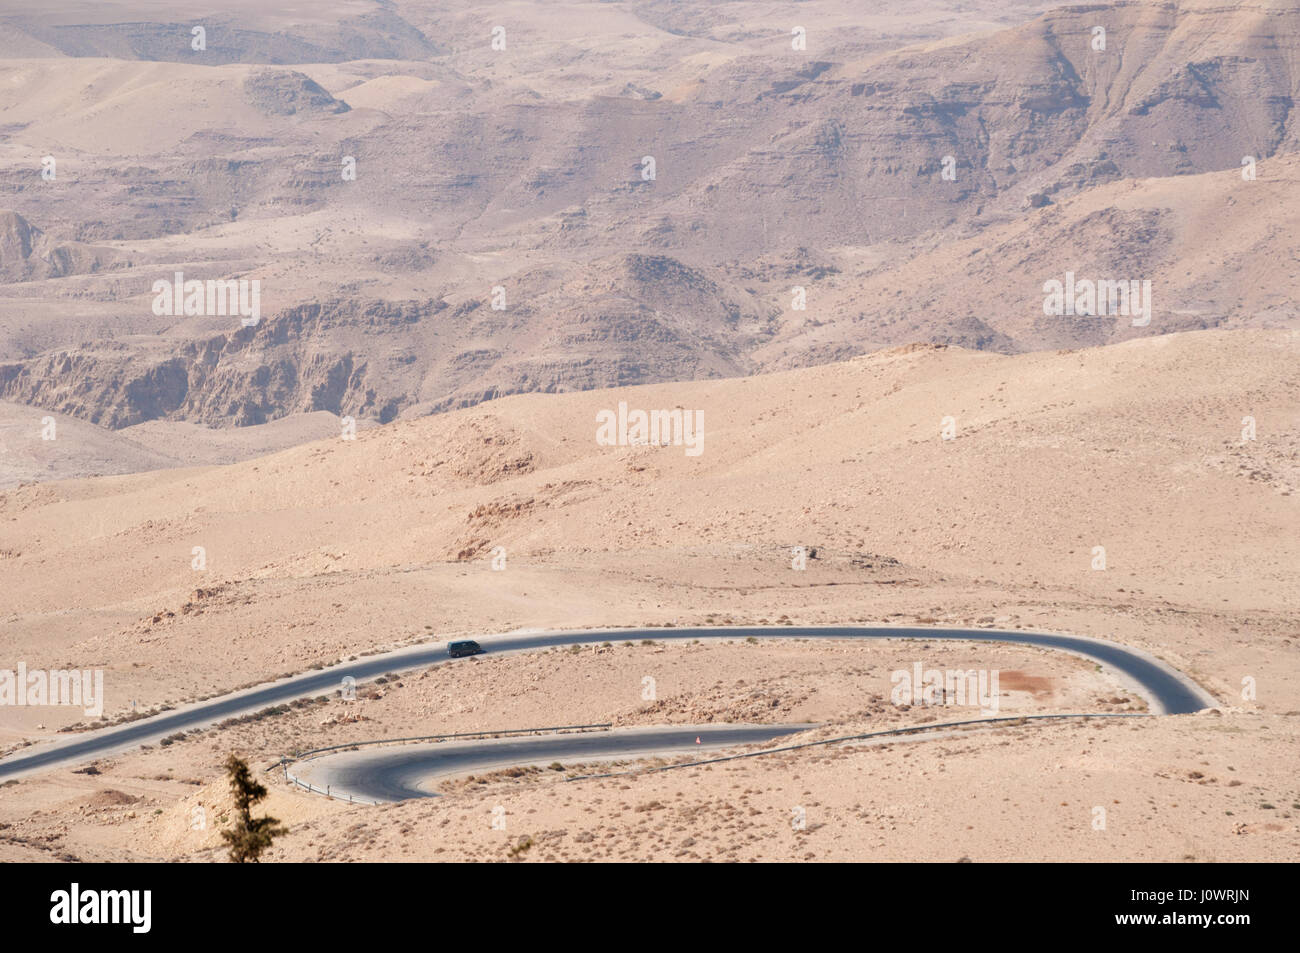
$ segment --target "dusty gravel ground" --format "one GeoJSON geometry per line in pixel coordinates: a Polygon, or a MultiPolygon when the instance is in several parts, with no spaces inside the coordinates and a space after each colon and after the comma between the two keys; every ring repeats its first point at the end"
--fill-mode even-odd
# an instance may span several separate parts
{"type": "Polygon", "coordinates": [[[617,725],[734,721],[807,721],[824,723],[801,742],[974,716],[968,708],[895,706],[889,702],[889,672],[918,660],[942,669],[990,665],[1000,670],[1002,715],[1074,711],[1142,711],[1144,705],[1091,663],[1043,650],[898,641],[871,645],[843,642],[735,643],[636,645],[463,660],[360,686],[354,703],[337,698],[96,763],[97,774],[55,772],[0,789],[0,858],[220,860],[218,833],[231,808],[217,766],[228,750],[238,750],[260,769],[272,793],[263,807],[290,827],[271,860],[925,860],[1288,859],[1300,845],[1300,794],[1291,765],[1265,757],[1270,744],[1295,745],[1300,718],[1239,709],[1161,719],[1040,723],[853,742],[656,772],[646,771],[687,757],[453,778],[440,787],[444,797],[379,807],[351,806],[292,788],[273,767],[280,755],[304,746],[447,731],[488,731],[532,725],[613,721],[617,725]],[[590,770],[631,772],[611,779],[569,780],[590,770]],[[645,676],[655,678],[657,700],[640,698],[645,676]],[[192,829],[201,809],[204,829],[192,829]]]}
{"type": "MultiPolygon", "coordinates": [[[[275,785],[268,809],[292,827],[275,857],[505,857],[505,838],[479,824],[499,801],[514,837],[566,829],[563,856],[801,857],[1262,859],[1295,856],[1294,772],[1300,680],[1295,489],[1300,480],[1294,332],[1187,333],[1092,350],[1006,357],[924,346],[763,378],[511,398],[229,465],[36,485],[0,493],[0,610],[8,653],[32,667],[103,667],[110,720],[408,643],[515,630],[635,625],[895,623],[1031,629],[1103,637],[1147,651],[1194,678],[1220,702],[1222,714],[1117,724],[1032,726],[848,752],[822,749],[617,782],[523,778],[488,792],[476,784],[437,802],[354,810],[275,785]],[[644,406],[702,406],[708,415],[709,450],[694,459],[675,447],[597,447],[591,438],[596,411],[625,399],[644,406]],[[699,816],[697,827],[633,836],[661,810],[634,808],[655,799],[699,816]],[[739,833],[739,793],[774,792],[739,833]],[[1105,836],[1077,813],[1110,803],[1105,836]],[[808,830],[790,840],[789,813],[810,806],[808,830]],[[1248,411],[1260,421],[1257,441],[1241,442],[1239,422],[1248,411]],[[936,424],[949,412],[961,421],[955,440],[941,441],[936,424]],[[1106,547],[1106,570],[1091,569],[1096,545],[1106,547]],[[884,812],[894,827],[856,827],[884,812]],[[491,568],[497,545],[509,555],[503,572],[491,568]],[[193,546],[205,547],[206,569],[193,568],[193,546]],[[807,547],[806,569],[792,566],[796,546],[807,547]]],[[[234,749],[264,769],[292,749],[371,738],[604,721],[637,724],[805,719],[863,731],[935,715],[888,705],[889,671],[920,662],[1002,670],[1007,712],[1122,710],[1133,702],[1088,665],[1059,655],[974,642],[964,646],[780,644],[625,646],[613,636],[611,650],[469,660],[384,682],[352,707],[332,700],[104,761],[97,775],[56,772],[0,789],[3,856],[212,858],[225,797],[217,766],[234,749]],[[189,812],[202,803],[209,826],[192,832],[189,812]],[[656,700],[641,699],[644,676],[656,678],[656,700]]],[[[9,751],[86,719],[70,708],[0,710],[0,746],[9,751]]],[[[563,854],[539,839],[523,858],[563,854]]]]}

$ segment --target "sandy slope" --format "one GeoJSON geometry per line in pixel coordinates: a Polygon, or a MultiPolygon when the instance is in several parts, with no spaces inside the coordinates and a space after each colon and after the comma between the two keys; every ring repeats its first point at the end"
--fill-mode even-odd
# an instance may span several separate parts
{"type": "MultiPolygon", "coordinates": [[[[0,494],[6,652],[33,667],[105,667],[108,717],[178,702],[404,641],[517,628],[744,621],[899,621],[1023,627],[1103,636],[1149,650],[1197,679],[1223,703],[1225,715],[1188,716],[1151,728],[1064,726],[850,753],[826,751],[628,784],[593,782],[499,779],[462,788],[448,801],[361,815],[278,787],[273,807],[299,828],[277,857],[502,857],[519,833],[559,840],[536,856],[987,858],[1008,857],[1278,858],[1295,849],[1293,761],[1300,678],[1296,665],[1297,335],[1283,330],[1182,333],[1099,349],[1008,357],[924,346],[766,377],[503,399],[471,409],[311,443],[237,464],[24,486],[0,494]],[[690,457],[683,446],[597,446],[596,414],[621,402],[643,409],[680,407],[703,412],[703,453],[690,457]],[[1092,838],[1090,809],[1119,800],[1123,835],[1092,838]],[[818,826],[786,843],[791,805],[811,805],[818,826]],[[511,840],[478,825],[498,802],[508,807],[511,840]],[[510,785],[560,783],[526,808],[510,785]],[[794,546],[816,548],[803,571],[791,568],[794,546]],[[1256,418],[1256,440],[1242,443],[1242,417],[1256,418]],[[1032,841],[1007,843],[1011,816],[1032,841]],[[1106,570],[1092,570],[1093,546],[1106,547],[1106,570]],[[955,439],[940,438],[943,417],[954,417],[955,439]],[[193,546],[205,548],[206,569],[193,569],[193,546]],[[499,545],[507,568],[490,568],[499,545]]],[[[789,649],[740,644],[478,662],[415,676],[351,713],[306,709],[104,763],[105,778],[64,773],[24,781],[6,798],[7,856],[214,856],[185,824],[196,798],[220,802],[219,754],[234,747],[266,764],[293,748],[362,738],[580,721],[754,720],[773,697],[772,719],[803,717],[868,731],[906,715],[878,700],[898,651],[862,647],[843,684],[824,669],[835,647],[793,660],[789,649]],[[656,671],[671,688],[658,704],[639,700],[640,676],[656,671]]],[[[1023,696],[1031,711],[1079,710],[1125,701],[1076,663],[1025,649],[946,648],[962,664],[998,667],[1054,689],[1023,696]]],[[[81,719],[79,710],[5,709],[6,748],[81,719]]]]}
{"type": "MultiPolygon", "coordinates": [[[[0,401],[0,487],[12,487],[24,483],[175,468],[181,466],[231,463],[343,432],[339,417],[327,412],[299,414],[258,426],[224,429],[209,428],[185,422],[152,421],[114,432],[70,416],[0,401]]],[[[374,422],[355,421],[356,430],[368,429],[374,422]]]]}
{"type": "Polygon", "coordinates": [[[237,465],[23,487],[3,495],[6,590],[2,604],[12,649],[33,660],[111,664],[109,702],[176,700],[434,632],[789,615],[816,620],[882,616],[881,606],[907,606],[941,618],[960,602],[976,617],[1009,600],[1106,608],[1135,618],[1190,614],[1191,623],[1160,649],[1177,653],[1215,692],[1232,691],[1240,663],[1263,649],[1251,626],[1279,626],[1295,608],[1296,336],[1281,332],[1200,332],[1088,351],[1006,357],[924,347],[768,377],[498,401],[470,410],[310,444],[237,465]],[[684,447],[597,447],[596,413],[621,401],[643,408],[679,406],[704,413],[703,453],[688,457],[684,447]],[[1197,614],[1218,619],[1214,654],[1201,661],[1197,614]],[[791,570],[792,546],[817,548],[806,572],[791,570]],[[1258,440],[1241,443],[1242,418],[1256,418],[1258,440]],[[507,553],[507,571],[491,571],[490,556],[498,545],[507,553]],[[1094,546],[1106,547],[1107,570],[1091,571],[1094,546]],[[953,416],[957,437],[940,439],[945,416],[953,416]],[[194,546],[204,548],[205,570],[193,570],[194,546]],[[1228,619],[1244,633],[1239,641],[1222,629],[1228,619]]]}
{"type": "Polygon", "coordinates": [[[1256,179],[1244,182],[1239,170],[1173,177],[1122,180],[1093,188],[1022,217],[995,223],[971,236],[937,238],[918,247],[893,249],[882,259],[880,249],[845,245],[827,257],[840,273],[808,284],[808,311],[784,316],[782,332],[755,353],[762,367],[801,367],[813,356],[831,357],[859,352],[865,335],[884,345],[928,338],[970,347],[1016,348],[1032,339],[1045,346],[1069,347],[1214,326],[1295,327],[1298,284],[1296,233],[1278,217],[1300,185],[1300,156],[1292,154],[1256,164],[1256,179]],[[1151,324],[1135,328],[1129,315],[1099,315],[1063,321],[1043,313],[1045,281],[1063,281],[1068,270],[1081,279],[1150,280],[1152,292],[1151,324]],[[934,312],[953,316],[939,331],[928,328],[934,312]]]}
{"type": "Polygon", "coordinates": [[[439,782],[442,798],[381,808],[352,807],[289,787],[272,767],[281,754],[317,744],[574,722],[634,725],[800,720],[824,722],[803,741],[964,719],[965,709],[897,707],[888,702],[889,671],[918,657],[943,668],[1000,667],[1003,713],[1134,710],[1123,689],[1088,665],[1055,653],[981,645],[810,643],[747,643],[638,645],[453,662],[360,688],[355,702],[333,699],[255,721],[174,739],[165,746],[96,762],[92,774],[62,771],[26,779],[0,796],[0,859],[220,860],[219,829],[229,822],[230,798],[215,768],[230,749],[251,757],[272,788],[265,808],[292,830],[271,854],[275,860],[504,860],[522,838],[535,841],[522,859],[701,859],[990,860],[1129,859],[1182,860],[1285,859],[1297,848],[1300,793],[1282,752],[1296,745],[1296,719],[1239,710],[1153,722],[1120,720],[1045,723],[875,739],[658,774],[569,782],[587,772],[629,771],[666,762],[545,765],[541,771],[502,771],[439,782]],[[658,700],[641,698],[645,676],[656,678],[658,700]],[[804,830],[792,828],[795,808],[803,809],[804,830]],[[1104,831],[1094,827],[1098,807],[1106,811],[1104,831]],[[505,830],[492,828],[504,810],[505,830]]]}

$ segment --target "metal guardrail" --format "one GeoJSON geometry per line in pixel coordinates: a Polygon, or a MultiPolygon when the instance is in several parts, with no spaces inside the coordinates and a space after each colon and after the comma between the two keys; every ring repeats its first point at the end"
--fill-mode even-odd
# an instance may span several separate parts
{"type": "Polygon", "coordinates": [[[1157,716],[1141,712],[1125,713],[1070,713],[1010,716],[999,718],[977,719],[943,723],[930,723],[793,744],[758,751],[618,772],[570,776],[563,778],[565,782],[600,779],[658,772],[707,765],[859,740],[917,733],[938,729],[1026,722],[1030,721],[1081,718],[1149,718],[1157,716]]]}
{"type": "MultiPolygon", "coordinates": [[[[974,719],[943,723],[929,723],[792,744],[758,751],[625,771],[573,776],[564,778],[565,782],[600,779],[701,766],[865,739],[912,734],[939,729],[997,725],[1035,721],[1099,718],[1138,718],[1157,717],[1146,713],[1057,713],[974,719]]],[[[612,728],[612,722],[599,724],[471,732],[396,739],[382,739],[341,744],[311,750],[296,759],[282,759],[278,766],[283,766],[286,779],[312,793],[321,794],[332,799],[375,805],[385,803],[358,798],[353,795],[332,795],[329,786],[322,790],[288,773],[288,765],[310,760],[320,753],[369,745],[475,737],[485,737],[612,728]]]]}
{"type": "Polygon", "coordinates": [[[365,740],[338,744],[311,749],[293,758],[283,757],[274,767],[282,767],[286,780],[312,793],[320,794],[329,798],[354,803],[377,805],[385,803],[359,798],[349,793],[346,797],[332,794],[329,785],[323,790],[288,773],[290,765],[308,761],[328,752],[378,745],[471,738],[597,730],[612,729],[612,723],[593,724],[514,729],[488,730],[413,737],[365,740]]]}
{"type": "Polygon", "coordinates": [[[349,803],[367,804],[377,806],[382,802],[368,800],[356,797],[349,792],[345,798],[341,795],[332,795],[328,786],[322,790],[289,774],[285,765],[285,776],[287,780],[311,793],[321,794],[331,799],[345,800],[349,803]]]}

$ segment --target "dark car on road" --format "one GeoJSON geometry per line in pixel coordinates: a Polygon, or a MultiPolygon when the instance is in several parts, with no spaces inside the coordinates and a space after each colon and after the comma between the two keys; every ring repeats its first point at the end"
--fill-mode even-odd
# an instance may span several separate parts
{"type": "Polygon", "coordinates": [[[453,658],[479,654],[485,651],[476,641],[470,640],[462,640],[448,643],[448,655],[453,658]]]}

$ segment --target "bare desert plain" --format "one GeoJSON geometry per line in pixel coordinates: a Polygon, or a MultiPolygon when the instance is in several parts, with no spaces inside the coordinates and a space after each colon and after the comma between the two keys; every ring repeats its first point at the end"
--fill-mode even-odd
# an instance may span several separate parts
{"type": "Polygon", "coordinates": [[[305,10],[247,3],[55,2],[45,11],[0,8],[0,670],[101,674],[97,705],[0,703],[0,862],[224,861],[235,808],[223,762],[235,752],[269,790],[259,808],[286,826],[263,862],[482,861],[1294,861],[1300,854],[1300,192],[1300,7],[1292,0],[1126,2],[1075,7],[1033,2],[736,2],[480,3],[332,0],[305,10]],[[797,726],[766,742],[562,759],[509,756],[420,775],[424,796],[374,804],[335,795],[347,765],[417,750],[415,739],[454,734],[489,743],[557,725],[619,739],[658,729],[797,726]],[[7,763],[283,681],[391,654],[391,670],[42,768],[3,773],[7,763]],[[1122,671],[1077,654],[999,640],[999,633],[1048,633],[1114,642],[1180,677],[1205,704],[1173,715],[1122,671]],[[260,284],[258,316],[157,306],[175,276],[260,284]],[[899,698],[900,676],[931,669],[996,675],[991,699],[899,698]],[[1133,314],[1097,305],[1049,315],[1046,286],[1079,277],[1132,287],[1133,314]],[[925,629],[911,638],[814,638],[823,625],[925,629]],[[475,639],[487,652],[406,666],[402,653],[475,639]],[[531,651],[504,651],[510,637],[598,631],[531,651]]]}

